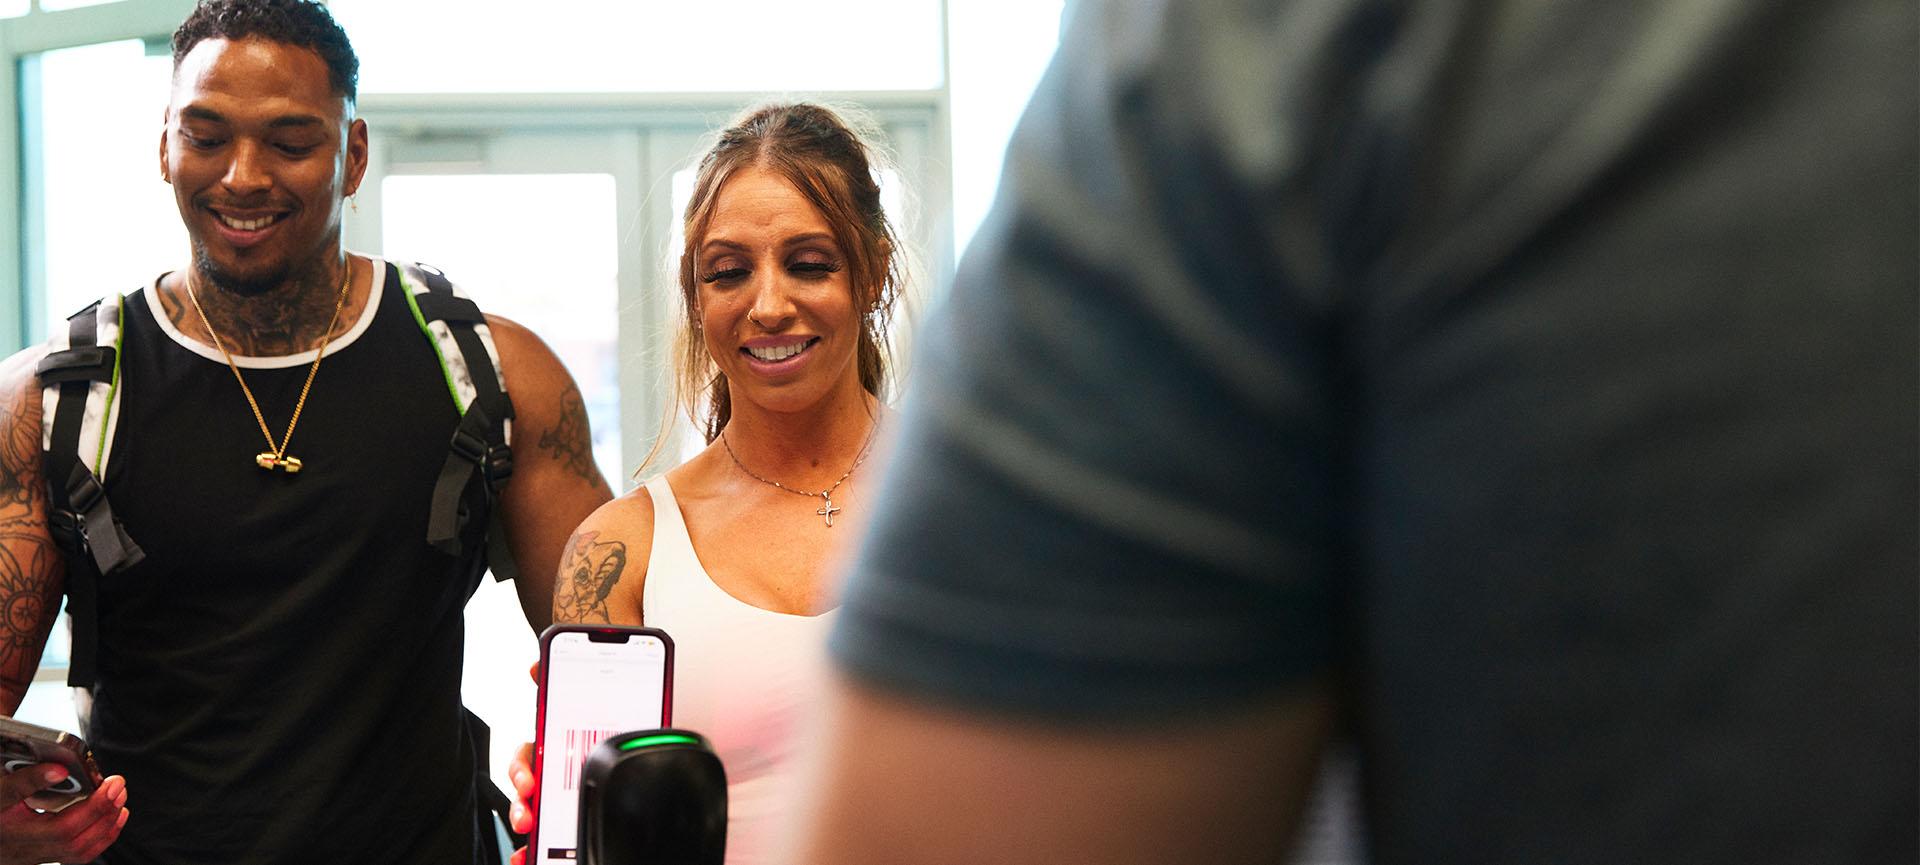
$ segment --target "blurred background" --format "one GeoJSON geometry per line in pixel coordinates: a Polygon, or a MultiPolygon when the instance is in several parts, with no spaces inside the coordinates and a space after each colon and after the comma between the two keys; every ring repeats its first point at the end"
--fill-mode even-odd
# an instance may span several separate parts
{"type": "MultiPolygon", "coordinates": [[[[554,347],[584,391],[600,466],[619,492],[635,486],[633,472],[659,435],[668,397],[665,374],[680,212],[691,187],[691,163],[712,133],[748,104],[771,98],[806,98],[864,107],[894,159],[882,178],[889,212],[919,255],[916,278],[896,323],[895,343],[910,351],[913,326],[936,303],[957,259],[993,200],[1006,138],[1058,42],[1061,0],[716,0],[334,0],[329,4],[361,58],[359,113],[370,126],[371,166],[345,230],[349,249],[438,265],[488,310],[529,325],[554,347]]],[[[0,191],[17,203],[0,214],[0,348],[8,353],[41,340],[69,314],[109,291],[129,292],[186,263],[187,238],[157,165],[171,72],[170,33],[192,8],[192,0],[0,0],[0,90],[11,103],[0,115],[0,191]]],[[[501,782],[509,753],[532,735],[534,691],[526,672],[538,651],[510,587],[487,581],[469,606],[466,697],[494,729],[492,765],[501,782]]],[[[65,676],[65,626],[54,636],[20,718],[69,730],[78,728],[65,676]]],[[[668,429],[666,466],[700,444],[685,422],[668,429]]]]}

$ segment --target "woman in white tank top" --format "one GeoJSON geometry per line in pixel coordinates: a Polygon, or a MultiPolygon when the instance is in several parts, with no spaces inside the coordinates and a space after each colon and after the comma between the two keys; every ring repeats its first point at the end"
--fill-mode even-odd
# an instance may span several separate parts
{"type": "Polygon", "coordinates": [[[729,782],[728,865],[766,861],[776,853],[797,719],[818,691],[823,645],[835,602],[834,564],[866,522],[866,462],[879,427],[887,371],[883,339],[900,282],[896,239],[881,206],[868,147],[840,116],[816,105],[765,106],[742,117],[702,159],[687,212],[679,281],[685,314],[676,361],[680,402],[703,428],[708,446],[692,459],[594,512],[570,539],[556,586],[554,620],[643,624],[666,630],[675,642],[674,724],[707,735],[724,764],[729,782]]]}

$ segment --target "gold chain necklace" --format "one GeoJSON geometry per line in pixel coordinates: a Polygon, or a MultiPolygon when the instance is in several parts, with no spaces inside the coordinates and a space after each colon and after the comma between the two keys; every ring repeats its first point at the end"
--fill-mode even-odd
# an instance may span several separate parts
{"type": "Polygon", "coordinates": [[[832,504],[831,494],[851,476],[867,457],[877,431],[878,423],[877,417],[863,446],[853,463],[845,473],[824,491],[812,492],[795,489],[757,474],[743,463],[731,447],[724,430],[720,433],[719,437],[730,457],[741,470],[754,479],[784,491],[811,498],[816,497],[822,498],[823,506],[814,512],[824,517],[826,527],[831,528],[833,515],[844,509],[832,504]]]}
{"type": "Polygon", "coordinates": [[[322,341],[303,384],[285,435],[277,443],[266,422],[258,404],[228,349],[206,315],[197,297],[191,267],[186,274],[187,293],[200,319],[242,390],[269,448],[255,456],[255,462],[262,469],[270,472],[277,469],[291,475],[299,472],[304,466],[299,458],[286,455],[286,451],[331,338],[351,286],[352,266],[350,255],[347,259],[341,290],[322,341]]]}

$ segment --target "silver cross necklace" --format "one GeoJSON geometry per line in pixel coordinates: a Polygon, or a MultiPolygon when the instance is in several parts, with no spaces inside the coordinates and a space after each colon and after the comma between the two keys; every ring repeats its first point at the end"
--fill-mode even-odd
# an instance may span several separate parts
{"type": "Polygon", "coordinates": [[[823,505],[814,513],[823,517],[827,527],[831,528],[834,515],[844,509],[834,505],[831,499],[832,493],[847,480],[868,456],[878,427],[877,417],[860,451],[853,463],[832,485],[821,491],[811,492],[793,488],[758,474],[744,464],[731,446],[723,429],[719,437],[730,457],[741,470],[754,479],[784,491],[811,498],[817,497],[822,499],[823,505]]]}

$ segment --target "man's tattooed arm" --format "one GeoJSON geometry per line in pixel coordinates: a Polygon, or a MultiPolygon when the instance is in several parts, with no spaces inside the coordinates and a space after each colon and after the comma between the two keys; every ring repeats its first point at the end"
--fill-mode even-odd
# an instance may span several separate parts
{"type": "Polygon", "coordinates": [[[46,496],[41,480],[39,388],[30,371],[34,358],[19,355],[0,368],[0,715],[15,712],[34,676],[59,607],[64,569],[63,561],[48,531],[46,496]]]}
{"type": "Polygon", "coordinates": [[[518,572],[514,586],[529,625],[536,634],[552,622],[558,579],[566,579],[574,535],[589,517],[612,498],[610,487],[593,463],[585,407],[579,392],[557,355],[535,334],[510,320],[488,315],[487,320],[495,340],[503,383],[509,387],[515,404],[513,439],[514,473],[501,498],[498,511],[518,572]]]}
{"type": "Polygon", "coordinates": [[[569,541],[556,583],[553,607],[553,622],[611,623],[607,599],[623,575],[627,561],[627,549],[624,541],[602,540],[599,532],[576,533],[569,541]]]}
{"type": "Polygon", "coordinates": [[[9,715],[16,710],[32,680],[59,608],[60,598],[58,583],[48,577],[57,572],[60,562],[58,551],[46,535],[0,529],[0,710],[9,715]]]}
{"type": "Polygon", "coordinates": [[[606,483],[594,463],[589,423],[582,396],[577,387],[570,382],[560,396],[559,413],[553,426],[543,432],[537,444],[543,452],[548,452],[571,473],[592,484],[604,487],[606,483]]]}

